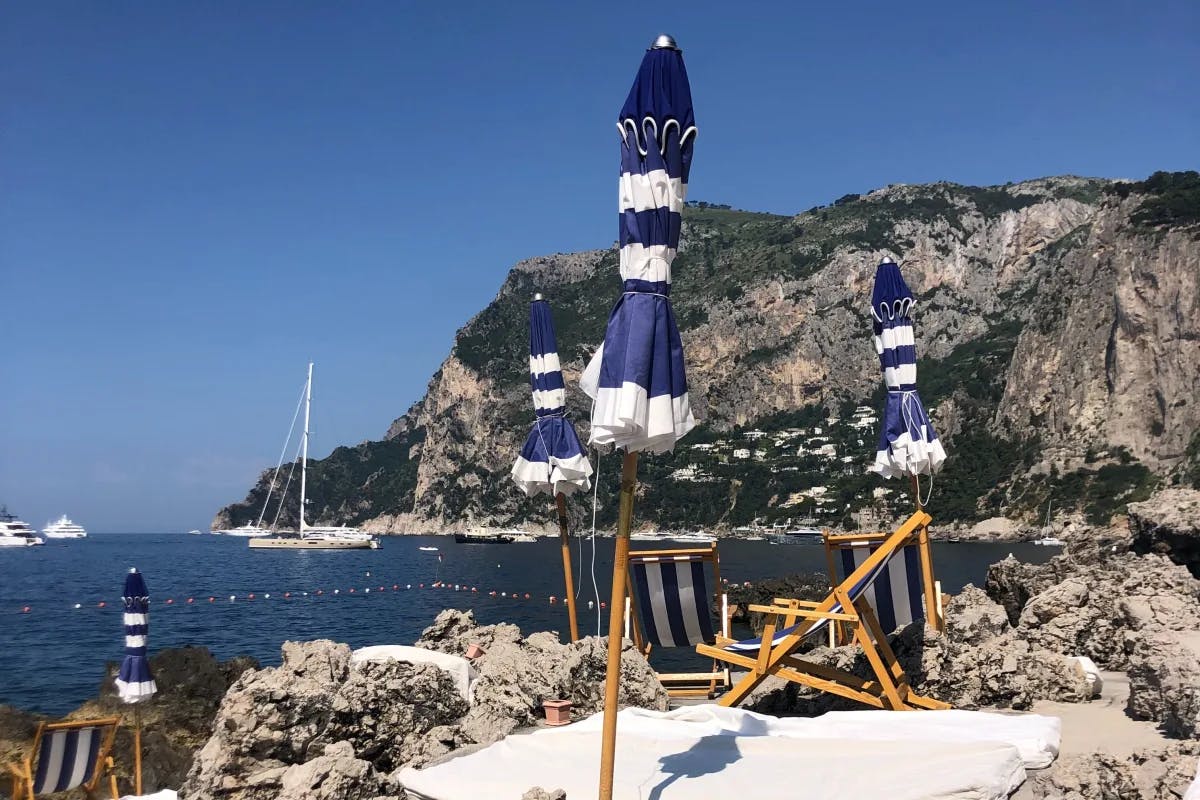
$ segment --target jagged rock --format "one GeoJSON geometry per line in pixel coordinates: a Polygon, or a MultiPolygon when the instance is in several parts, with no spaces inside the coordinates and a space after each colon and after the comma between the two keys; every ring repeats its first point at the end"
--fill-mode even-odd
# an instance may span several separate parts
{"type": "Polygon", "coordinates": [[[1008,558],[989,568],[987,585],[989,595],[1003,604],[1021,637],[1035,647],[1069,655],[1085,655],[1107,669],[1126,669],[1134,634],[1161,630],[1182,631],[1200,627],[1200,586],[1183,567],[1175,566],[1162,556],[1116,553],[1100,561],[1081,563],[1069,554],[1057,557],[1043,565],[1027,565],[1008,558]]]}
{"type": "Polygon", "coordinates": [[[1025,528],[1017,521],[1003,517],[991,517],[975,524],[968,533],[968,538],[982,540],[1016,541],[1022,538],[1025,528]]]}
{"type": "Polygon", "coordinates": [[[566,800],[567,796],[564,790],[558,789],[552,791],[548,791],[539,787],[533,787],[522,795],[521,800],[566,800]]]}
{"type": "Polygon", "coordinates": [[[1059,581],[1053,560],[1050,564],[1036,565],[1022,562],[1010,555],[1004,559],[989,566],[985,584],[985,588],[989,597],[1003,605],[1011,625],[1016,625],[1025,605],[1031,597],[1059,581]]]}
{"type": "MultiPolygon", "coordinates": [[[[553,633],[535,633],[524,640],[512,625],[477,626],[471,612],[442,612],[418,642],[429,649],[459,654],[471,643],[484,643],[487,652],[473,662],[478,673],[469,707],[449,674],[433,665],[392,661],[351,664],[348,646],[327,641],[285,643],[280,667],[247,672],[224,697],[209,740],[199,754],[180,793],[184,798],[258,800],[282,796],[372,797],[388,793],[389,775],[404,766],[421,767],[462,747],[493,743],[517,728],[538,724],[544,699],[569,698],[582,715],[601,710],[607,653],[605,640],[592,638],[564,646],[553,633]]],[[[622,656],[622,703],[666,710],[668,697],[644,659],[627,641],[622,656]]]]}
{"type": "Polygon", "coordinates": [[[1179,488],[1161,490],[1143,502],[1133,503],[1128,506],[1129,527],[1133,535],[1132,547],[1135,552],[1164,554],[1175,563],[1187,567],[1194,577],[1200,578],[1200,490],[1179,488]]]}
{"type": "Polygon", "coordinates": [[[277,800],[372,800],[390,789],[387,782],[375,772],[370,762],[356,757],[353,746],[349,742],[343,741],[326,746],[322,755],[304,763],[288,767],[279,777],[279,792],[276,796],[277,800]]]}
{"type": "MultiPolygon", "coordinates": [[[[482,643],[486,652],[472,662],[479,673],[473,689],[474,704],[462,725],[463,734],[476,742],[495,741],[519,727],[535,724],[542,715],[542,702],[547,699],[569,699],[580,716],[602,710],[604,681],[607,664],[607,639],[588,637],[572,644],[562,645],[555,634],[540,632],[522,640],[518,629],[511,625],[477,626],[472,612],[443,611],[417,642],[418,646],[462,656],[469,643],[482,643]]],[[[667,706],[667,696],[644,658],[626,640],[622,653],[621,704],[664,710],[667,706]]]]}
{"type": "MultiPolygon", "coordinates": [[[[1003,707],[1023,710],[1039,699],[1082,701],[1092,696],[1091,684],[1078,664],[1062,655],[1029,646],[1008,626],[1005,611],[974,586],[967,586],[947,608],[947,630],[944,635],[922,624],[912,624],[889,639],[916,692],[942,700],[960,708],[1003,707]]],[[[810,715],[832,710],[861,707],[852,702],[808,690],[775,679],[752,694],[747,703],[752,710],[773,714],[796,713],[810,715]]],[[[843,647],[835,648],[817,647],[805,653],[805,658],[850,671],[865,678],[871,675],[868,664],[857,648],[843,647]]]]}
{"type": "Polygon", "coordinates": [[[1196,774],[1197,758],[1200,754],[1200,742],[1173,743],[1160,751],[1139,751],[1130,758],[1117,758],[1104,753],[1085,755],[1060,756],[1048,769],[1030,773],[1028,784],[1015,796],[1021,800],[1179,800],[1196,774]]]}
{"type": "Polygon", "coordinates": [[[325,780],[342,792],[353,778],[358,793],[327,796],[372,797],[382,793],[383,775],[405,764],[420,766],[459,743],[446,729],[468,710],[450,675],[432,665],[397,662],[369,663],[349,667],[350,647],[323,640],[303,643],[285,642],[281,666],[245,673],[225,697],[215,721],[212,735],[199,754],[180,792],[184,798],[230,798],[264,800],[292,790],[302,797],[306,787],[325,780]],[[350,761],[343,758],[345,747],[330,754],[328,746],[341,743],[349,748],[350,761]],[[314,767],[294,770],[324,755],[329,757],[314,767]]]}
{"type": "Polygon", "coordinates": [[[1129,657],[1130,694],[1127,706],[1128,712],[1133,718],[1160,721],[1166,735],[1179,738],[1200,738],[1200,654],[1180,641],[1179,635],[1172,632],[1158,632],[1138,637],[1134,648],[1129,657]]]}

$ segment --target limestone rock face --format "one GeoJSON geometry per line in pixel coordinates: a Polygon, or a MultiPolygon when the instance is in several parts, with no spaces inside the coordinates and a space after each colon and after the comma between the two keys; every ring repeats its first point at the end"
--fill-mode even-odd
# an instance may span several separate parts
{"type": "Polygon", "coordinates": [[[1141,553],[1155,553],[1167,556],[1175,563],[1187,567],[1194,577],[1200,578],[1200,490],[1176,488],[1160,491],[1146,501],[1130,504],[1128,510],[1129,526],[1133,535],[1132,550],[1141,553]]]}
{"type": "MultiPolygon", "coordinates": [[[[922,391],[951,454],[946,478],[957,482],[970,468],[956,459],[955,439],[984,435],[998,447],[1030,445],[1031,454],[966,493],[958,516],[973,522],[1005,504],[1026,525],[1047,497],[1034,498],[1023,481],[1066,469],[1085,482],[1106,466],[1140,468],[1165,476],[1182,462],[1200,425],[1200,286],[1200,246],[1193,226],[1147,230],[1135,217],[1150,188],[1117,198],[1112,182],[1063,176],[1002,187],[892,186],[843,203],[790,216],[690,207],[685,211],[673,302],[687,358],[690,400],[703,427],[720,434],[748,424],[781,425],[779,415],[819,403],[831,410],[845,402],[867,401],[879,385],[878,364],[866,338],[872,274],[882,255],[897,257],[918,300],[922,391]],[[1092,451],[1106,453],[1102,462],[1087,461],[1092,451]]],[[[356,522],[382,533],[456,529],[473,524],[538,524],[546,519],[544,502],[512,492],[507,470],[530,424],[525,316],[532,292],[545,291],[555,308],[568,408],[585,438],[590,403],[577,386],[577,377],[600,342],[617,289],[617,252],[611,249],[540,257],[513,265],[490,304],[463,326],[424,395],[388,427],[382,440],[339,449],[309,469],[338,475],[337,482],[314,480],[313,513],[318,521],[356,522]]],[[[657,524],[747,522],[763,509],[730,501],[728,518],[689,519],[693,487],[660,470],[652,483],[657,524]]],[[[246,499],[219,512],[215,523],[231,526],[257,517],[271,480],[266,474],[246,499]]],[[[736,498],[745,477],[734,465],[713,469],[712,496],[736,498]]],[[[1142,487],[1120,486],[1095,514],[1117,513],[1142,487]]],[[[851,488],[855,471],[830,463],[829,489],[851,488]]],[[[776,470],[779,498],[811,486],[776,470]]],[[[1056,511],[1087,504],[1061,490],[1054,497],[1056,511]]],[[[611,523],[616,503],[601,503],[600,523],[611,523]]],[[[288,500],[282,520],[294,525],[298,504],[288,500]]],[[[866,509],[873,499],[855,490],[852,505],[866,509]]],[[[869,430],[857,452],[866,457],[876,430],[869,430]]]]}

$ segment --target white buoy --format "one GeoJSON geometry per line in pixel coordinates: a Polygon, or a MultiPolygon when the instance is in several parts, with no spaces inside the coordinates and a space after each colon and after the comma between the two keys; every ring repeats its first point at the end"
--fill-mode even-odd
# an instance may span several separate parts
{"type": "Polygon", "coordinates": [[[81,604],[77,603],[75,604],[74,605],[74,609],[79,609],[81,608],[81,604]]]}
{"type": "Polygon", "coordinates": [[[270,599],[270,595],[271,596],[268,592],[267,594],[264,594],[264,599],[270,599]]]}

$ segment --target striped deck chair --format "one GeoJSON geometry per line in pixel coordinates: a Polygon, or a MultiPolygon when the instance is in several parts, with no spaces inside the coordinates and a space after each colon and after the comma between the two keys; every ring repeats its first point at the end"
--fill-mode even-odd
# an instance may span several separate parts
{"type": "Polygon", "coordinates": [[[40,723],[35,733],[30,755],[20,763],[8,765],[12,780],[12,800],[32,800],[38,796],[82,788],[89,798],[94,795],[106,773],[113,799],[118,800],[118,793],[113,761],[110,753],[120,717],[102,719],[52,723],[40,723]]]}
{"type": "MultiPolygon", "coordinates": [[[[922,618],[938,631],[944,629],[940,585],[934,578],[931,552],[926,527],[921,527],[902,544],[896,556],[890,559],[886,568],[866,591],[866,600],[876,614],[882,630],[889,633],[922,618]]],[[[832,534],[826,531],[823,536],[831,583],[835,585],[848,576],[888,539],[889,533],[832,534]]],[[[849,642],[849,633],[841,623],[834,626],[836,642],[849,642]]]]}
{"type": "MultiPolygon", "coordinates": [[[[704,643],[715,643],[718,638],[713,621],[713,600],[721,610],[720,634],[727,638],[729,634],[728,601],[721,587],[716,543],[706,548],[639,551],[630,552],[626,607],[626,635],[648,659],[654,647],[690,647],[704,643]],[[705,563],[711,563],[716,591],[710,595],[706,584],[705,563]]],[[[673,673],[655,673],[670,696],[712,696],[729,685],[728,670],[720,669],[715,661],[711,672],[673,673]]]]}
{"type": "Polygon", "coordinates": [[[876,588],[911,537],[932,520],[928,514],[919,510],[882,542],[821,602],[774,598],[771,605],[750,605],[750,610],[768,615],[762,637],[740,642],[719,638],[715,645],[701,644],[696,649],[701,654],[750,671],[720,699],[721,706],[736,706],[770,674],[881,709],[946,709],[950,705],[915,693],[889,645],[868,598],[868,590],[876,588]],[[828,625],[843,622],[855,643],[862,647],[875,678],[867,681],[847,672],[798,658],[794,653],[810,637],[828,636],[828,625]]]}

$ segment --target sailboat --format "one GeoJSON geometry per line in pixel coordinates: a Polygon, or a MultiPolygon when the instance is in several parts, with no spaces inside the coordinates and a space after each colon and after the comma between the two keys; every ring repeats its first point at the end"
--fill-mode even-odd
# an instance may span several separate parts
{"type": "Polygon", "coordinates": [[[372,535],[347,526],[308,526],[305,521],[307,476],[307,468],[312,387],[313,365],[310,361],[305,389],[305,407],[301,462],[300,501],[298,534],[253,538],[247,543],[251,549],[308,549],[331,550],[356,549],[378,549],[378,544],[372,535]]]}

